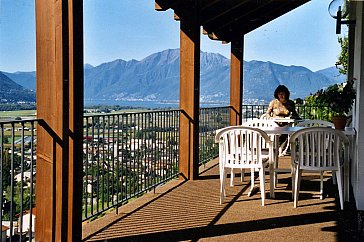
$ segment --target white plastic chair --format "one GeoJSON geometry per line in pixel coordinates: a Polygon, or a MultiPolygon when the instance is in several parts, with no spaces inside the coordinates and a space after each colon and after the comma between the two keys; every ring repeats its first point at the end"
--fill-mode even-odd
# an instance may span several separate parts
{"type": "MultiPolygon", "coordinates": [[[[272,120],[266,119],[251,119],[242,124],[242,126],[254,127],[254,128],[275,127],[280,127],[277,123],[272,120]]],[[[274,151],[273,158],[274,169],[278,167],[278,151],[275,150],[272,151],[274,151]]],[[[263,154],[268,155],[267,151],[269,147],[270,146],[266,143],[264,141],[261,145],[263,150],[264,150],[263,154]]],[[[275,135],[267,135],[269,136],[271,141],[276,142],[277,140],[277,136],[275,135]]],[[[254,169],[252,169],[251,172],[251,178],[253,184],[254,176],[254,169]]],[[[276,187],[277,179],[276,174],[274,177],[274,188],[276,187]]],[[[242,182],[244,178],[244,174],[242,171],[241,173],[241,180],[242,182]]],[[[234,172],[232,168],[231,173],[231,177],[234,177],[234,172]]],[[[231,180],[231,184],[229,185],[233,186],[233,180],[231,180]]],[[[253,186],[252,188],[248,195],[250,195],[253,189],[253,186]]]]}
{"type": "MultiPolygon", "coordinates": [[[[265,119],[250,119],[243,123],[242,122],[242,126],[245,126],[257,128],[264,128],[279,127],[279,125],[275,122],[273,120],[265,119]]],[[[271,141],[274,141],[276,137],[275,135],[268,135],[271,139],[271,141]]],[[[264,143],[263,142],[262,146],[263,144],[262,149],[270,147],[264,143]]]]}
{"type": "MultiPolygon", "coordinates": [[[[322,120],[315,119],[317,120],[305,120],[301,122],[300,122],[295,126],[300,127],[333,127],[334,125],[334,124],[328,121],[322,120]]],[[[323,199],[323,177],[324,171],[320,171],[320,198],[323,199]]]]}
{"type": "Polygon", "coordinates": [[[348,162],[348,153],[349,141],[346,135],[340,131],[331,128],[323,127],[310,127],[296,132],[290,137],[291,149],[291,160],[293,169],[294,179],[292,176],[292,185],[294,196],[294,207],[297,207],[302,170],[319,171],[330,171],[335,172],[339,193],[341,210],[343,207],[343,178],[342,167],[345,162],[348,162]]]}
{"type": "MultiPolygon", "coordinates": [[[[271,164],[273,160],[273,143],[265,132],[257,128],[240,126],[233,126],[222,129],[216,134],[215,141],[219,143],[219,157],[220,179],[220,203],[222,205],[225,194],[226,170],[238,168],[258,169],[259,173],[260,187],[263,207],[265,203],[265,168],[267,161],[269,164],[269,168],[271,172],[271,164]],[[262,148],[261,144],[264,142],[267,143],[269,147],[269,152],[268,156],[262,155],[262,148]]],[[[251,186],[254,187],[254,181],[253,179],[251,186]]],[[[271,177],[274,173],[270,173],[271,177]]]]}

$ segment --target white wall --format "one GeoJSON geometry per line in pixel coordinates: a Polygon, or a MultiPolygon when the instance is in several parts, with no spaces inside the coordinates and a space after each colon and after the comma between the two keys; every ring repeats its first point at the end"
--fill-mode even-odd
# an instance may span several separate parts
{"type": "Polygon", "coordinates": [[[356,16],[355,35],[354,58],[354,68],[353,75],[356,79],[357,91],[357,95],[355,111],[354,127],[356,128],[357,132],[355,146],[355,154],[354,158],[352,162],[351,171],[351,180],[354,194],[356,202],[357,209],[364,210],[364,22],[363,24],[364,18],[363,14],[364,12],[364,7],[363,2],[356,2],[356,16]]]}

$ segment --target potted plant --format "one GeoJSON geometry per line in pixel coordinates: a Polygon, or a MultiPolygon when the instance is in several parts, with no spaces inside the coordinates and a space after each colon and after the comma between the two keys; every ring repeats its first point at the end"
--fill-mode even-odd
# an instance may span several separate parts
{"type": "Polygon", "coordinates": [[[346,81],[346,82],[329,86],[326,90],[320,90],[317,94],[317,101],[321,104],[330,107],[332,114],[332,120],[336,128],[340,129],[344,129],[348,116],[347,116],[352,107],[352,106],[356,97],[356,93],[354,87],[354,82],[355,81],[351,80],[346,81]],[[337,124],[337,122],[342,122],[342,124],[337,124]]]}

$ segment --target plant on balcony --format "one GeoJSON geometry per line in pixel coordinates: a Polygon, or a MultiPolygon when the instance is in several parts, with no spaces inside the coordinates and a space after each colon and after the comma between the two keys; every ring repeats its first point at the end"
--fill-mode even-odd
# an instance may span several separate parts
{"type": "Polygon", "coordinates": [[[330,86],[325,89],[322,89],[311,95],[305,98],[305,103],[309,105],[321,107],[328,107],[330,110],[325,111],[329,121],[331,121],[335,124],[338,119],[342,120],[344,126],[338,127],[342,130],[345,126],[349,111],[351,110],[353,104],[356,97],[356,92],[354,88],[354,80],[349,80],[345,82],[340,84],[335,84],[330,86]]]}
{"type": "Polygon", "coordinates": [[[321,90],[316,93],[317,98],[317,102],[323,105],[330,107],[335,117],[336,116],[347,116],[352,107],[356,94],[354,87],[354,80],[349,80],[345,82],[340,84],[336,84],[329,86],[326,90],[321,90]]]}
{"type": "Polygon", "coordinates": [[[328,106],[331,110],[332,114],[332,120],[336,128],[342,129],[345,127],[347,116],[353,105],[356,94],[354,87],[354,80],[349,80],[345,82],[340,84],[335,84],[330,86],[324,90],[320,90],[313,96],[313,100],[320,105],[324,106],[328,106]],[[336,122],[340,122],[343,124],[336,125],[336,122]]]}

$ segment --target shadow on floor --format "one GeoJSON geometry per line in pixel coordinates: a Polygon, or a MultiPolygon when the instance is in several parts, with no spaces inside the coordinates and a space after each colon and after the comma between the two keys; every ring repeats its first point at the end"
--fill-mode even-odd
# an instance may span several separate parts
{"type": "Polygon", "coordinates": [[[102,227],[85,237],[83,241],[221,241],[247,241],[267,239],[270,237],[270,241],[310,241],[314,240],[327,241],[363,241],[363,233],[358,233],[360,225],[358,221],[360,213],[356,210],[353,196],[350,203],[346,203],[344,211],[338,210],[337,187],[327,178],[324,185],[325,191],[325,200],[318,199],[319,181],[313,177],[307,176],[302,182],[298,208],[294,209],[292,204],[291,181],[287,174],[280,177],[279,186],[276,192],[276,198],[266,200],[266,206],[262,207],[259,189],[252,197],[247,197],[246,193],[250,188],[249,182],[240,183],[238,178],[235,182],[236,186],[227,188],[226,202],[222,205],[219,204],[219,183],[218,168],[216,164],[200,175],[201,179],[196,181],[180,182],[161,193],[156,195],[141,205],[122,213],[102,227]]]}

